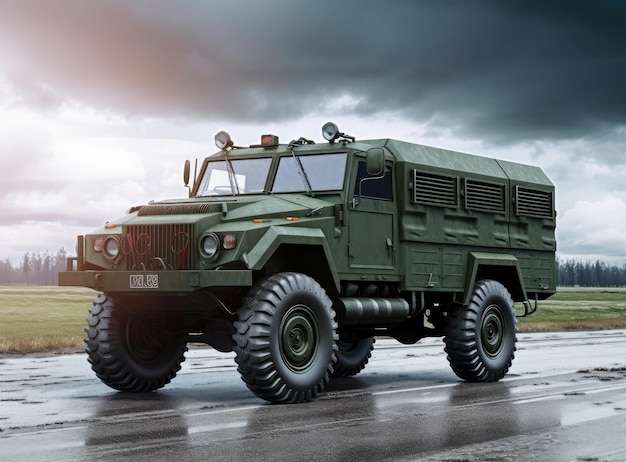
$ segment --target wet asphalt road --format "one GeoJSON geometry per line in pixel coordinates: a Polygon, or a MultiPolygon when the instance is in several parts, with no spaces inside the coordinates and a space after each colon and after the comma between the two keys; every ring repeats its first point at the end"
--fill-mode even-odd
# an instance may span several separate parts
{"type": "Polygon", "coordinates": [[[163,390],[143,395],[119,393],[104,386],[92,373],[84,355],[10,358],[0,358],[0,461],[112,460],[155,461],[166,460],[271,461],[376,461],[381,460],[472,461],[537,460],[560,461],[626,461],[626,330],[609,331],[550,334],[520,334],[514,365],[505,379],[495,384],[472,384],[460,382],[448,367],[441,339],[426,339],[414,346],[405,346],[390,340],[378,340],[372,359],[364,371],[353,379],[334,379],[325,393],[312,403],[285,406],[269,405],[252,395],[238,377],[232,354],[222,354],[210,349],[192,349],[177,378],[163,390]]]}

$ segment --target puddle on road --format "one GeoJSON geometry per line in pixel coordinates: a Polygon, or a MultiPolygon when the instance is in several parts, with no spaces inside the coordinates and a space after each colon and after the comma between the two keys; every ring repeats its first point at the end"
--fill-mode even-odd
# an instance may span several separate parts
{"type": "Polygon", "coordinates": [[[574,425],[615,416],[622,412],[611,403],[592,403],[587,405],[578,405],[573,408],[564,410],[561,415],[561,426],[567,426],[574,425]]]}
{"type": "Polygon", "coordinates": [[[608,368],[601,367],[599,368],[579,370],[578,373],[583,374],[584,378],[594,378],[603,381],[621,380],[626,379],[626,367],[622,367],[608,368]]]}

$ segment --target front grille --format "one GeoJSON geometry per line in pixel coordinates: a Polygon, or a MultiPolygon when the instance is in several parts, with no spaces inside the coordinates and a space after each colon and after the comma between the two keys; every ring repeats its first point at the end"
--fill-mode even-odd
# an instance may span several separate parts
{"type": "Polygon", "coordinates": [[[122,251],[126,257],[128,270],[179,270],[192,269],[196,267],[196,249],[193,228],[191,224],[171,224],[167,225],[134,225],[126,226],[122,238],[122,251]]]}

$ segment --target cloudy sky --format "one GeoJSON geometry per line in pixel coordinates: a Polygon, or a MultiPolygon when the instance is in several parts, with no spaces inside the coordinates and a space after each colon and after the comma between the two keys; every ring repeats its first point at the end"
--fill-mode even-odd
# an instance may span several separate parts
{"type": "Polygon", "coordinates": [[[74,250],[75,237],[122,215],[127,208],[150,200],[187,196],[182,184],[182,162],[214,153],[213,135],[226,129],[240,145],[257,143],[261,133],[275,133],[285,142],[302,136],[322,142],[321,125],[331,119],[345,132],[360,139],[393,138],[542,166],[557,186],[558,244],[560,257],[626,262],[626,2],[619,0],[570,0],[470,1],[455,0],[317,1],[141,0],[0,0],[0,258],[18,262],[25,252],[74,250]]]}

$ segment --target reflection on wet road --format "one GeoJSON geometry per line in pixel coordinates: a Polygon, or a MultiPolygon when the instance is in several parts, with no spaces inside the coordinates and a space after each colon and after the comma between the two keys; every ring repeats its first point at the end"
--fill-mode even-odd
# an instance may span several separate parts
{"type": "Polygon", "coordinates": [[[333,380],[325,393],[312,403],[283,406],[267,404],[250,394],[237,374],[232,355],[205,349],[191,350],[180,374],[168,387],[158,392],[141,395],[113,392],[94,378],[83,355],[0,359],[0,460],[209,460],[232,461],[264,460],[281,461],[306,460],[363,461],[386,460],[481,460],[626,460],[626,335],[626,331],[615,331],[520,335],[516,357],[508,377],[495,384],[472,384],[459,382],[447,365],[441,340],[428,339],[415,346],[403,346],[394,341],[378,340],[371,362],[357,378],[333,380]]]}

